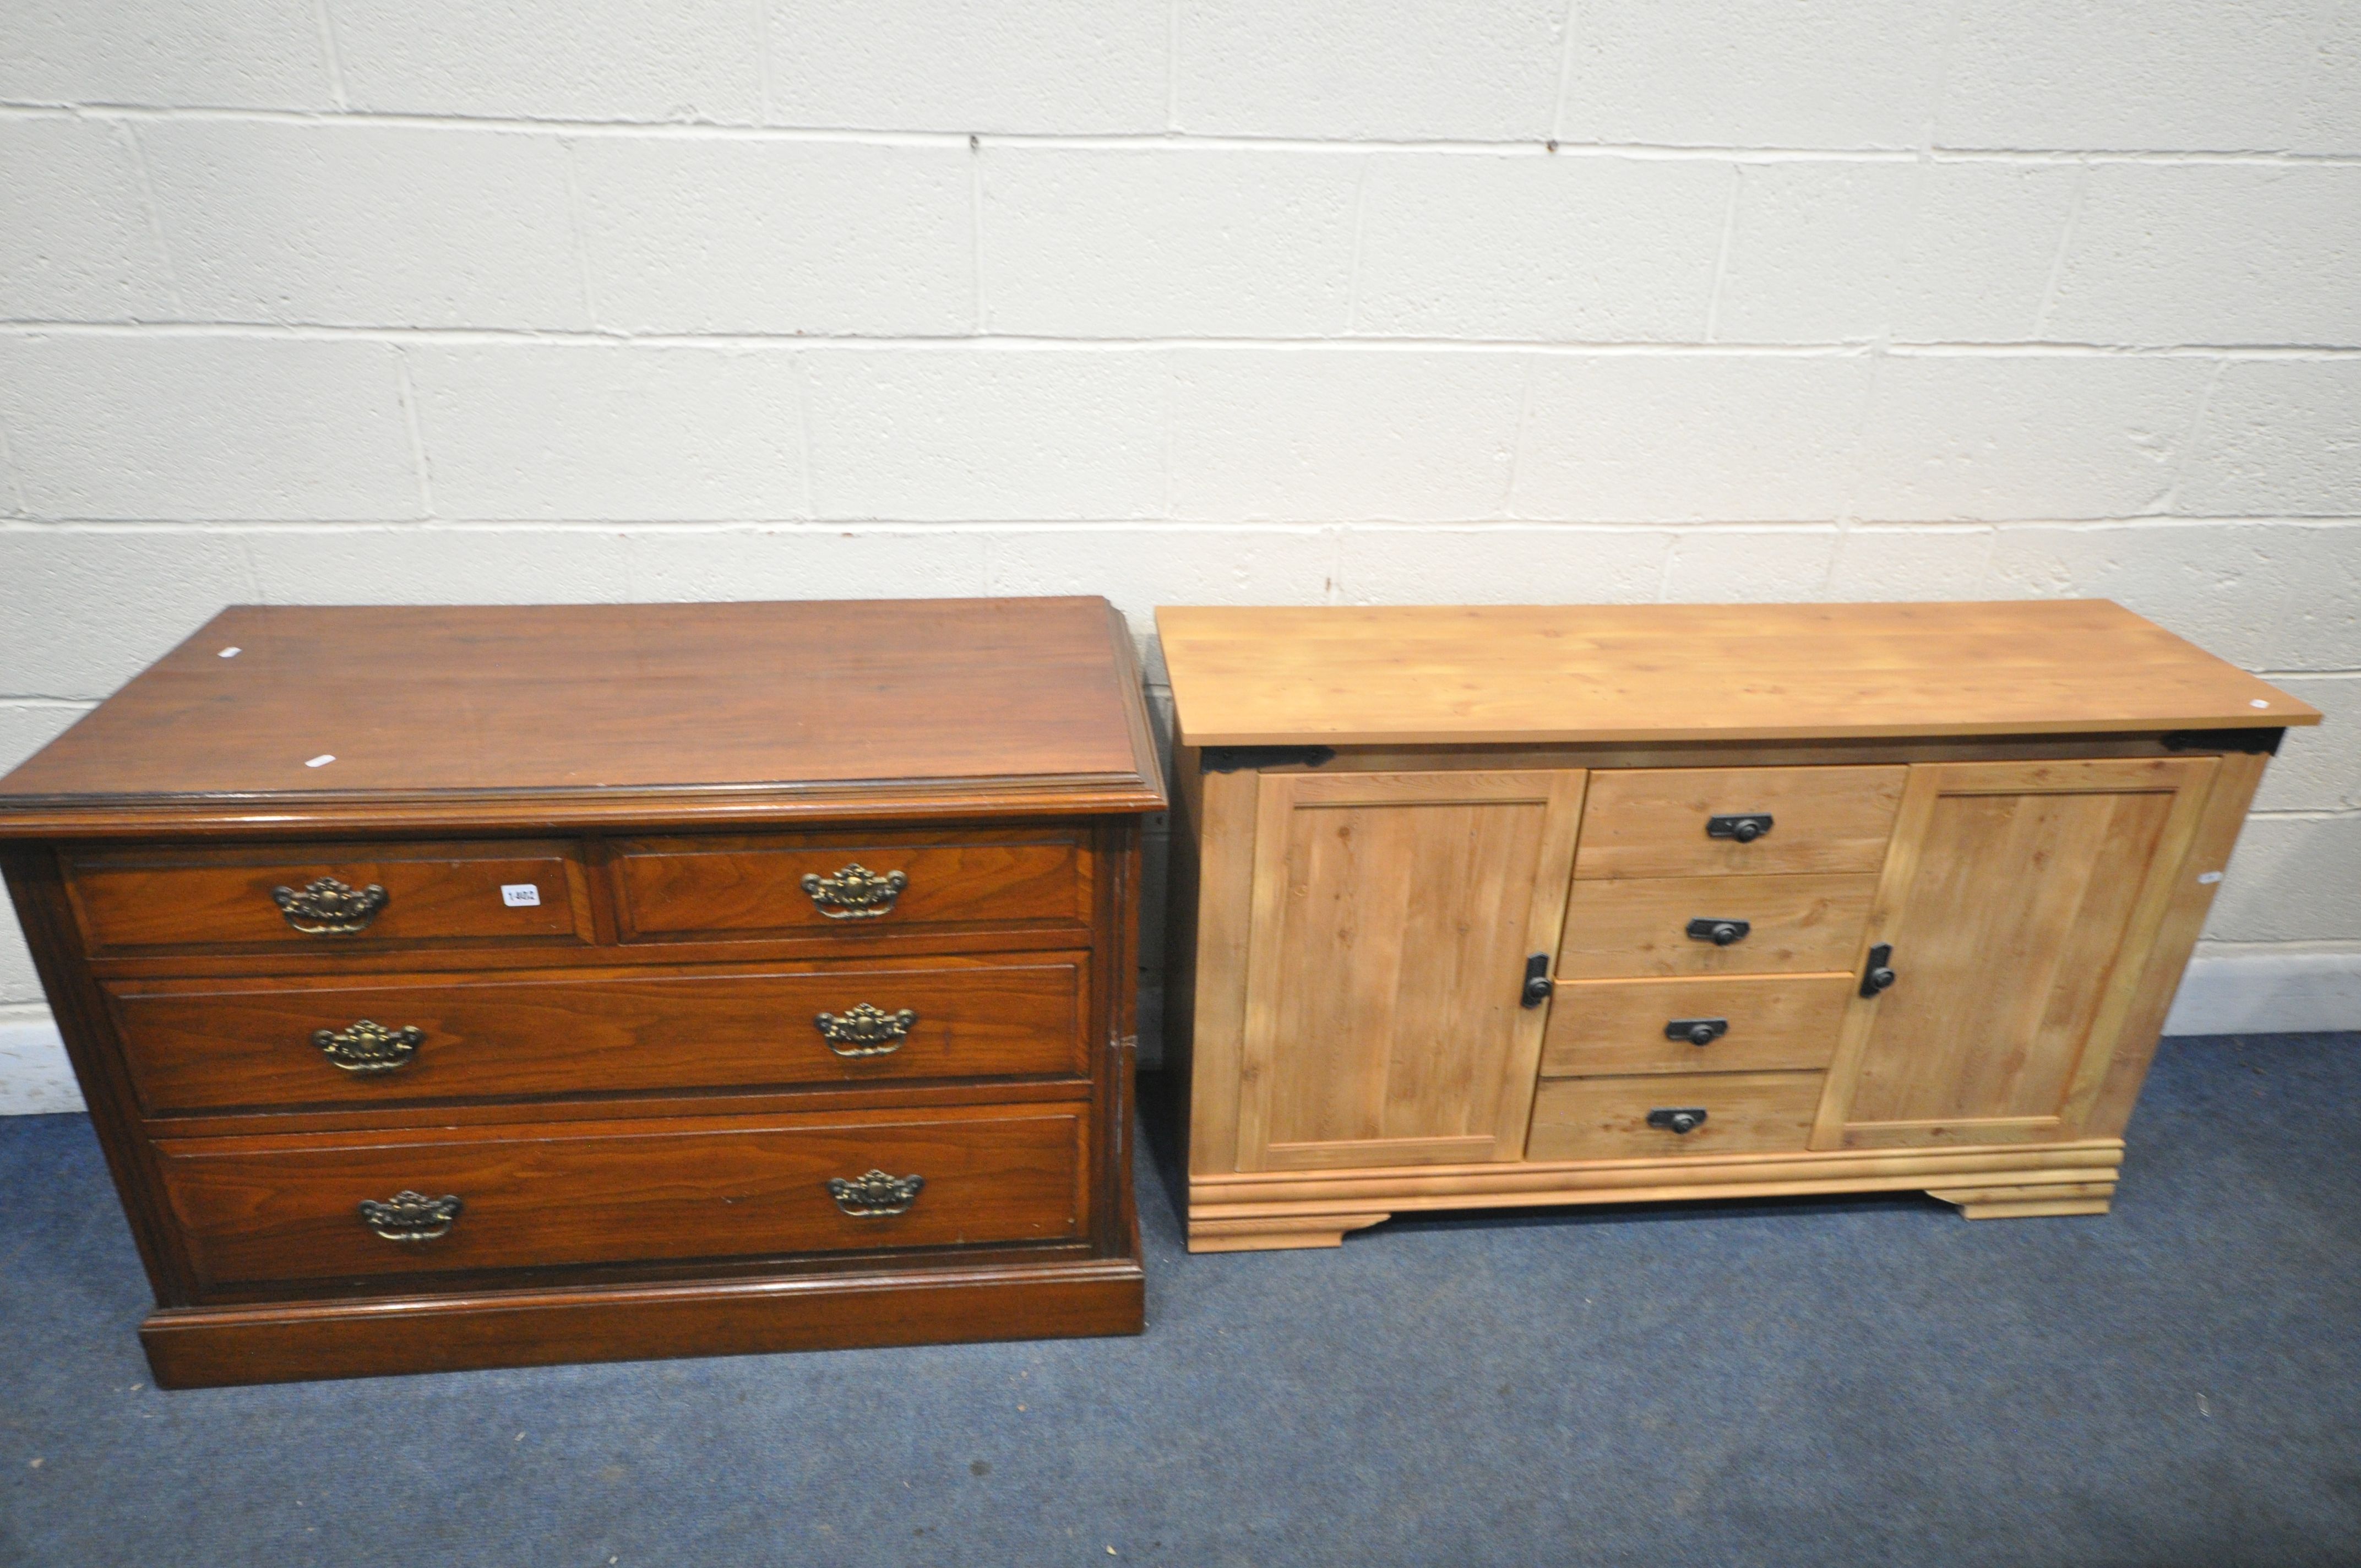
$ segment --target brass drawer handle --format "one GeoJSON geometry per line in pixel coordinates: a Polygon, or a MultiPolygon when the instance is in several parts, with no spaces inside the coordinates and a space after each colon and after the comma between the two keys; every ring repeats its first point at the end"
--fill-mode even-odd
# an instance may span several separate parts
{"type": "Polygon", "coordinates": [[[342,1030],[324,1028],[314,1031],[310,1041],[336,1067],[349,1072],[365,1075],[390,1072],[407,1065],[423,1041],[423,1031],[413,1025],[390,1029],[368,1019],[358,1020],[342,1030]]]}
{"type": "Polygon", "coordinates": [[[917,1014],[907,1008],[889,1014],[864,1002],[839,1014],[822,1011],[815,1015],[815,1026],[831,1052],[846,1058],[881,1056],[898,1050],[917,1020],[917,1014]]]}
{"type": "Polygon", "coordinates": [[[385,887],[373,883],[357,890],[333,877],[321,877],[299,890],[283,885],[273,888],[271,896],[291,927],[302,934],[354,934],[365,929],[390,900],[385,887]]]}
{"type": "Polygon", "coordinates": [[[881,1169],[873,1168],[856,1179],[829,1179],[826,1188],[842,1212],[855,1217],[885,1217],[907,1212],[924,1186],[924,1179],[917,1174],[895,1179],[881,1169]]]}
{"type": "Polygon", "coordinates": [[[906,874],[899,870],[879,875],[854,862],[828,876],[807,872],[799,883],[824,916],[834,919],[876,918],[891,912],[898,896],[909,885],[906,874]]]}
{"type": "Polygon", "coordinates": [[[454,1194],[434,1199],[413,1190],[404,1190],[387,1201],[362,1201],[357,1207],[361,1222],[379,1237],[398,1243],[417,1244],[437,1239],[450,1233],[464,1206],[461,1199],[454,1194]]]}

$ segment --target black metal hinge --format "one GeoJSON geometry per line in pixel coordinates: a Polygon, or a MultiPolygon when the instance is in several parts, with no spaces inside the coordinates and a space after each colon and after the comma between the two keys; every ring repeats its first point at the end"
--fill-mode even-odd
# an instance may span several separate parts
{"type": "Polygon", "coordinates": [[[1333,760],[1336,754],[1334,748],[1319,744],[1305,746],[1271,746],[1207,747],[1199,753],[1202,773],[1228,773],[1244,769],[1264,769],[1290,765],[1318,767],[1333,760]]]}

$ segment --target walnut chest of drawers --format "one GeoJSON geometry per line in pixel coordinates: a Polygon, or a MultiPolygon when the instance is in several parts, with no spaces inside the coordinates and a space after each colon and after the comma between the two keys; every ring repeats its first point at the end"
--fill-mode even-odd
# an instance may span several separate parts
{"type": "Polygon", "coordinates": [[[9,885],[157,1295],[141,1337],[165,1387],[577,1360],[1139,1331],[1143,1287],[1128,1172],[1140,818],[1164,804],[1127,632],[1100,599],[439,609],[232,609],[0,784],[0,848],[9,885]]]}
{"type": "Polygon", "coordinates": [[[1189,1235],[1192,1250],[1320,1246],[1401,1211],[1919,1189],[1980,1217],[2105,1212],[2124,1155],[2124,1132],[2168,1008],[2262,772],[2286,726],[2318,723],[2318,712],[2104,600],[1988,604],[1238,610],[1170,608],[1159,613],[1180,740],[1170,1036],[1188,1078],[1189,1235]]]}

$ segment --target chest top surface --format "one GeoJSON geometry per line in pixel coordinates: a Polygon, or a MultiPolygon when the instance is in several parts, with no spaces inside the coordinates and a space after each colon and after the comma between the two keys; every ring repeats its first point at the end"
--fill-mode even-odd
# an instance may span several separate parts
{"type": "Polygon", "coordinates": [[[2108,600],[2045,602],[1263,609],[1164,608],[1157,615],[1182,740],[1189,744],[1580,742],[2119,732],[2318,724],[2319,711],[2108,600]]]}
{"type": "Polygon", "coordinates": [[[294,830],[453,822],[562,826],[605,820],[656,822],[895,812],[1108,812],[1160,810],[1164,798],[1127,632],[1103,598],[1069,598],[509,607],[237,607],[225,610],[0,783],[0,838],[189,825],[294,830]]]}

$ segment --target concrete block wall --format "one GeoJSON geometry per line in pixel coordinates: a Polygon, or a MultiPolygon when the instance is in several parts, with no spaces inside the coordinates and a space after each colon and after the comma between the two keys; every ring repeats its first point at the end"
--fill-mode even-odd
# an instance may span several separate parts
{"type": "MultiPolygon", "coordinates": [[[[2291,740],[2244,840],[2175,1025],[2242,1029],[2361,1024],[2361,10],[2337,0],[1665,4],[1661,0],[1472,0],[1446,6],[1315,0],[16,0],[0,34],[0,763],[13,764],[225,602],[553,600],[1105,592],[1133,617],[1155,679],[1154,604],[2113,596],[2328,709],[2330,728],[2291,740]]],[[[69,1103],[37,986],[12,931],[0,930],[0,1104],[69,1103]]]]}

